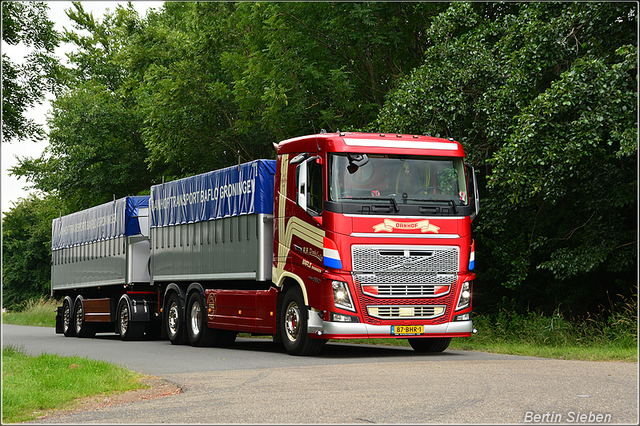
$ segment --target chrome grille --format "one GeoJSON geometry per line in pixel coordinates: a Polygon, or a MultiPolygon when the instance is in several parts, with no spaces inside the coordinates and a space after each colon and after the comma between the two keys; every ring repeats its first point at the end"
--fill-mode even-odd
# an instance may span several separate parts
{"type": "MultiPolygon", "coordinates": [[[[431,297],[436,296],[436,286],[422,285],[377,285],[377,292],[367,291],[367,287],[363,288],[363,293],[380,297],[431,297]]],[[[448,293],[449,289],[439,292],[437,295],[439,297],[448,293]]]]}
{"type": "Polygon", "coordinates": [[[376,297],[440,297],[448,293],[452,284],[457,280],[457,274],[415,273],[385,273],[359,274],[354,274],[354,282],[363,286],[363,293],[376,297]],[[370,288],[375,287],[375,292],[370,288]]]}
{"type": "Polygon", "coordinates": [[[449,293],[451,285],[456,282],[457,278],[459,251],[458,247],[444,246],[362,246],[352,245],[353,275],[355,283],[369,287],[361,289],[364,293],[376,298],[385,297],[440,297],[449,293]],[[370,286],[376,287],[374,292],[370,286]],[[444,290],[442,286],[450,287],[444,290]]]}
{"type": "Polygon", "coordinates": [[[370,316],[383,319],[429,319],[438,317],[444,314],[447,306],[435,305],[427,305],[423,306],[368,306],[367,311],[370,316]]]}
{"type": "Polygon", "coordinates": [[[395,273],[377,272],[379,273],[363,274],[354,274],[355,280],[363,284],[393,284],[402,283],[403,285],[410,284],[426,284],[449,285],[457,280],[457,273],[446,273],[442,274],[432,273],[395,273]]]}
{"type": "Polygon", "coordinates": [[[452,307],[452,289],[458,279],[459,247],[445,246],[385,245],[377,246],[353,245],[352,250],[353,277],[365,318],[373,324],[379,324],[391,320],[427,320],[434,325],[445,321],[445,312],[452,307]]]}
{"type": "Polygon", "coordinates": [[[442,246],[365,246],[353,245],[352,249],[353,273],[391,272],[410,273],[408,272],[456,273],[458,268],[459,251],[458,247],[442,246]]]}

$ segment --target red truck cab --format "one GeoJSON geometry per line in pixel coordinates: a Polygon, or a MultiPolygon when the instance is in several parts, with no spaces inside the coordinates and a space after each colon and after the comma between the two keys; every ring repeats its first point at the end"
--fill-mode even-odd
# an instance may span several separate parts
{"type": "Polygon", "coordinates": [[[298,296],[283,300],[284,319],[281,328],[285,345],[290,352],[295,352],[297,346],[309,346],[308,352],[328,339],[363,338],[408,338],[413,348],[419,351],[443,351],[453,337],[469,337],[474,330],[471,320],[474,252],[470,226],[479,209],[474,170],[464,164],[464,152],[459,142],[434,137],[402,134],[322,133],[279,142],[275,177],[273,283],[288,295],[287,287],[299,287],[298,296]]]}

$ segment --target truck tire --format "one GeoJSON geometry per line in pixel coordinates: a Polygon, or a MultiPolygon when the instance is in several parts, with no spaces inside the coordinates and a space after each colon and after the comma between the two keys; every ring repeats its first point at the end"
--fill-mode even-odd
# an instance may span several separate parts
{"type": "Polygon", "coordinates": [[[85,319],[83,303],[83,299],[79,296],[74,303],[74,311],[73,322],[75,330],[75,336],[82,338],[92,337],[96,334],[92,324],[88,324],[85,319]]]}
{"type": "Polygon", "coordinates": [[[71,300],[67,297],[63,300],[62,317],[62,323],[63,333],[65,337],[75,337],[75,330],[73,318],[73,312],[71,304],[71,300]]]}
{"type": "Polygon", "coordinates": [[[207,314],[206,307],[203,296],[198,291],[194,291],[188,299],[186,315],[186,325],[189,342],[192,346],[213,346],[217,343],[218,337],[218,330],[210,329],[207,324],[207,314]]]}
{"type": "Polygon", "coordinates": [[[320,353],[327,339],[311,339],[307,333],[308,311],[304,303],[301,290],[298,286],[288,290],[284,294],[280,321],[282,340],[286,351],[291,355],[315,355],[320,353]]]}
{"type": "Polygon", "coordinates": [[[442,352],[447,349],[451,341],[451,338],[410,338],[408,340],[412,348],[417,352],[429,353],[433,353],[442,352]]]}
{"type": "Polygon", "coordinates": [[[165,321],[167,336],[170,342],[175,345],[185,343],[184,328],[182,314],[182,306],[179,295],[173,291],[168,298],[165,311],[166,311],[165,321]]]}
{"type": "Polygon", "coordinates": [[[145,323],[141,322],[135,322],[131,321],[132,314],[129,302],[124,298],[120,300],[116,314],[116,330],[123,341],[141,340],[144,335],[145,323]]]}

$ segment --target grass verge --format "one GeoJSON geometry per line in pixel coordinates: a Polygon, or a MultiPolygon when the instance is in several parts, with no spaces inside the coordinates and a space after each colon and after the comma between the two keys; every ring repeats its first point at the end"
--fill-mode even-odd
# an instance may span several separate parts
{"type": "MultiPolygon", "coordinates": [[[[602,313],[579,320],[568,320],[557,310],[551,317],[534,312],[520,314],[504,310],[496,315],[475,315],[474,326],[479,332],[468,338],[454,338],[448,348],[454,349],[561,359],[596,361],[615,361],[638,362],[638,334],[637,303],[635,298],[622,303],[606,315],[602,313]]],[[[385,339],[357,340],[353,339],[346,342],[388,345],[409,346],[406,339],[385,339]]]]}
{"type": "Polygon", "coordinates": [[[75,400],[79,398],[143,388],[145,386],[139,382],[142,375],[108,363],[80,357],[62,357],[57,355],[43,354],[36,356],[28,356],[22,348],[7,346],[3,348],[2,359],[3,365],[2,424],[31,421],[50,410],[72,407],[75,400]]]}
{"type": "Polygon", "coordinates": [[[62,303],[54,299],[42,297],[43,298],[28,301],[20,308],[14,311],[2,312],[2,323],[21,325],[49,327],[55,327],[55,323],[56,307],[62,305],[62,303]]]}
{"type": "MultiPolygon", "coordinates": [[[[567,344],[563,345],[543,345],[520,342],[484,341],[479,331],[479,335],[474,335],[468,338],[453,338],[449,347],[450,350],[463,350],[537,357],[559,359],[589,361],[614,361],[637,362],[638,347],[626,347],[617,345],[593,346],[583,346],[567,344]]],[[[406,339],[346,339],[338,342],[362,344],[410,347],[406,339]]]]}

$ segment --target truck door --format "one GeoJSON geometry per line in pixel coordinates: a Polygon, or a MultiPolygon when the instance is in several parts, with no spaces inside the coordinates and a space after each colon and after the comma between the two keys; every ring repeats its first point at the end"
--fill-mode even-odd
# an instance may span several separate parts
{"type": "MultiPolygon", "coordinates": [[[[324,268],[323,247],[325,234],[322,226],[322,217],[324,197],[323,174],[323,167],[321,158],[316,155],[305,159],[296,166],[296,210],[300,213],[288,223],[291,227],[293,262],[294,273],[306,281],[310,280],[317,284],[321,278],[321,273],[324,268]]],[[[307,283],[307,292],[312,291],[307,283]]]]}

